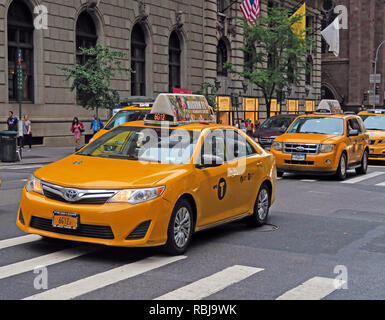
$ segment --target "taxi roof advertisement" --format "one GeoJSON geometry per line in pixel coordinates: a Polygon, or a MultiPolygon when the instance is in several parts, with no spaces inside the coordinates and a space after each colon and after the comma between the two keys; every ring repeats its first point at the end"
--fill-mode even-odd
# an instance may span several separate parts
{"type": "Polygon", "coordinates": [[[196,95],[174,94],[162,94],[158,96],[151,113],[161,113],[171,115],[175,118],[177,122],[211,121],[213,121],[212,115],[210,111],[210,107],[205,97],[196,95]]]}

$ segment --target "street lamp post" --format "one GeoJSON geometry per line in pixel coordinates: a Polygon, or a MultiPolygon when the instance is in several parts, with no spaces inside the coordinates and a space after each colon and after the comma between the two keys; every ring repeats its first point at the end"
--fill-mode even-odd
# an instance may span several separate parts
{"type": "Polygon", "coordinates": [[[377,64],[379,51],[381,47],[385,44],[385,41],[382,41],[378,47],[376,51],[375,61],[374,62],[374,76],[373,83],[374,81],[373,88],[373,106],[375,110],[376,108],[376,104],[375,100],[376,94],[376,82],[377,64]]]}

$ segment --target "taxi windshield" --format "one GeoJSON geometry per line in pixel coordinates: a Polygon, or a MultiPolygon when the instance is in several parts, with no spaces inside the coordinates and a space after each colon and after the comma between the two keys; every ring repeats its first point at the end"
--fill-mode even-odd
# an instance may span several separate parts
{"type": "Polygon", "coordinates": [[[361,115],[361,117],[364,123],[367,130],[385,130],[385,116],[373,115],[361,115]]]}
{"type": "Polygon", "coordinates": [[[148,113],[152,110],[121,110],[116,114],[106,126],[104,129],[106,130],[110,130],[125,123],[130,122],[141,120],[143,120],[148,113]]]}
{"type": "Polygon", "coordinates": [[[288,133],[298,133],[311,134],[332,135],[344,135],[344,119],[325,117],[300,117],[294,122],[288,131],[288,133]]]}
{"type": "Polygon", "coordinates": [[[287,131],[286,130],[292,122],[293,120],[293,118],[280,117],[272,117],[268,119],[261,125],[260,129],[264,129],[275,130],[283,132],[287,131]]]}
{"type": "Polygon", "coordinates": [[[201,133],[180,129],[173,129],[134,127],[120,127],[107,133],[96,140],[82,150],[78,155],[115,159],[172,164],[185,164],[189,163],[199,137],[201,133]]]}

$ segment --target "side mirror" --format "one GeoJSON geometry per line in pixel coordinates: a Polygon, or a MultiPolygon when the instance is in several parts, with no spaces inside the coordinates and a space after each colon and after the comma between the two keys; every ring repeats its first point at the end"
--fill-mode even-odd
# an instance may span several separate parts
{"type": "Polygon", "coordinates": [[[355,129],[349,131],[349,137],[354,136],[358,136],[359,135],[359,131],[357,130],[353,130],[355,129]]]}
{"type": "Polygon", "coordinates": [[[196,165],[197,168],[200,169],[210,168],[222,166],[224,163],[224,159],[218,156],[209,154],[203,154],[201,158],[201,163],[196,165]]]}

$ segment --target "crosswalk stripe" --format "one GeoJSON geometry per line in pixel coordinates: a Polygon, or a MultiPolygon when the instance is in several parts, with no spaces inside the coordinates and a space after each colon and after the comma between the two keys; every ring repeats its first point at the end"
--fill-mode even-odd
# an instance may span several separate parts
{"type": "Polygon", "coordinates": [[[36,235],[26,235],[28,236],[24,236],[8,239],[4,240],[0,240],[0,249],[3,249],[16,246],[19,245],[28,243],[40,240],[41,238],[40,236],[36,235]]]}
{"type": "Polygon", "coordinates": [[[236,265],[231,267],[214,274],[206,278],[201,279],[186,286],[166,294],[155,299],[156,300],[200,300],[224,289],[229,286],[241,281],[255,274],[264,270],[262,269],[251,267],[236,265]]]}
{"type": "Polygon", "coordinates": [[[384,187],[385,186],[385,182],[383,182],[376,185],[377,186],[384,187]]]}
{"type": "Polygon", "coordinates": [[[19,170],[30,169],[39,168],[43,167],[43,164],[39,164],[41,165],[24,165],[8,166],[1,166],[0,169],[3,170],[19,170]]]}
{"type": "Polygon", "coordinates": [[[335,279],[319,277],[315,277],[298,286],[292,289],[277,298],[276,300],[320,300],[338,289],[335,284],[335,279]]]}
{"type": "Polygon", "coordinates": [[[340,183],[349,184],[353,184],[376,177],[380,175],[381,175],[385,174],[385,172],[376,172],[378,171],[365,175],[356,178],[350,179],[342,182],[340,183]]]}
{"type": "Polygon", "coordinates": [[[168,257],[160,257],[154,256],[132,263],[101,273],[80,280],[69,284],[34,295],[24,299],[25,300],[67,300],[72,299],[96,290],[144,273],[187,258],[186,256],[168,257]]]}
{"type": "Polygon", "coordinates": [[[97,250],[96,248],[91,249],[87,246],[82,247],[78,247],[64,250],[56,252],[28,260],[23,261],[13,264],[0,267],[0,280],[6,278],[23,273],[33,270],[38,267],[51,265],[74,259],[75,258],[91,253],[97,250]]]}

